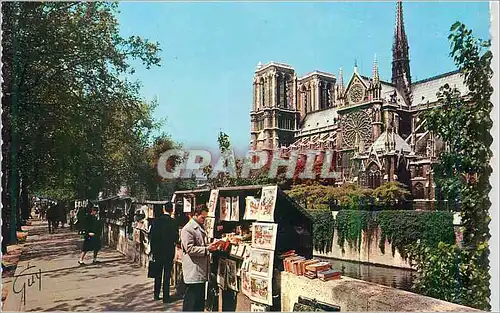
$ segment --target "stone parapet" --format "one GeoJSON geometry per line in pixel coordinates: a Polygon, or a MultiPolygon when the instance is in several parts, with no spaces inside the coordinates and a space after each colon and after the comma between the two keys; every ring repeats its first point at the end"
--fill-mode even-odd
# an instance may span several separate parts
{"type": "Polygon", "coordinates": [[[370,311],[429,312],[482,312],[475,309],[401,290],[385,286],[346,277],[342,277],[341,279],[324,282],[318,279],[311,280],[303,276],[297,276],[291,273],[285,272],[281,272],[279,279],[281,288],[281,312],[289,312],[293,311],[293,306],[298,300],[299,296],[304,297],[331,304],[340,306],[342,311],[370,311]]]}

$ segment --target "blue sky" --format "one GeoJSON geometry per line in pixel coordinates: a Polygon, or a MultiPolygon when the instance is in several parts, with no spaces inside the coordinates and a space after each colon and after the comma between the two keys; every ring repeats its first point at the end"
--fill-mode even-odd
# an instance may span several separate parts
{"type": "MultiPolygon", "coordinates": [[[[362,74],[371,75],[373,59],[376,53],[382,79],[391,81],[391,52],[395,20],[395,1],[387,2],[219,2],[204,3],[156,2],[121,2],[119,19],[122,36],[137,35],[161,43],[162,67],[146,70],[139,65],[133,78],[143,82],[142,95],[146,100],[158,99],[159,105],[155,113],[155,118],[167,118],[163,130],[187,148],[217,148],[217,137],[220,129],[228,134],[236,150],[243,152],[248,148],[250,137],[250,120],[249,113],[252,103],[252,88],[253,74],[259,61],[265,63],[272,61],[287,63],[294,67],[299,77],[316,69],[338,75],[339,68],[343,66],[345,84],[352,73],[355,58],[362,74]]],[[[489,38],[489,4],[485,2],[403,2],[404,23],[410,46],[411,71],[413,82],[456,69],[449,55],[448,29],[457,19],[467,25],[478,37],[489,38]]]]}

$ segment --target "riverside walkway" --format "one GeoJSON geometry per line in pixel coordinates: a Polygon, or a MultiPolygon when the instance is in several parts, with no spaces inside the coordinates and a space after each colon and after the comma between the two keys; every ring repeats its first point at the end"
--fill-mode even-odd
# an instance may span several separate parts
{"type": "Polygon", "coordinates": [[[81,239],[75,232],[66,228],[57,230],[55,234],[48,234],[47,223],[35,220],[29,230],[29,234],[14,276],[7,287],[8,295],[3,307],[2,311],[182,311],[182,299],[169,304],[164,304],[153,299],[153,279],[147,277],[147,271],[130,261],[116,250],[104,247],[99,254],[98,259],[102,263],[92,264],[92,252],[88,253],[85,260],[86,266],[79,266],[77,262],[80,253],[81,239]]]}

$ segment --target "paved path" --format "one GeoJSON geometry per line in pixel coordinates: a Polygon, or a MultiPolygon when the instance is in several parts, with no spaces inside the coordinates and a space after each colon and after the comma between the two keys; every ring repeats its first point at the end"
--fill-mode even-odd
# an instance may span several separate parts
{"type": "Polygon", "coordinates": [[[82,241],[76,233],[66,228],[60,229],[54,234],[49,234],[45,223],[34,221],[29,230],[29,235],[13,280],[3,310],[8,311],[182,311],[182,299],[168,305],[153,299],[153,279],[148,278],[146,270],[131,262],[117,251],[109,248],[104,248],[99,255],[100,264],[92,265],[92,253],[88,253],[85,261],[89,265],[79,266],[77,262],[82,241]]]}

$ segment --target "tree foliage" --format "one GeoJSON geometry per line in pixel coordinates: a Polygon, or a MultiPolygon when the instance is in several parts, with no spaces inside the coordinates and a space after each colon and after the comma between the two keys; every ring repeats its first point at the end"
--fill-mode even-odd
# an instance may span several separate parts
{"type": "Polygon", "coordinates": [[[288,195],[300,203],[306,204],[308,209],[323,208],[327,208],[329,204],[336,200],[340,209],[353,210],[366,210],[378,208],[388,209],[393,207],[395,200],[404,201],[410,193],[403,184],[392,182],[388,182],[373,190],[369,188],[364,188],[356,184],[344,184],[340,186],[323,185],[320,183],[315,183],[295,185],[288,191],[288,195]]]}
{"type": "Polygon", "coordinates": [[[139,97],[140,84],[125,78],[134,71],[130,61],[138,58],[146,68],[160,65],[159,45],[137,36],[121,37],[116,15],[119,4],[107,2],[7,2],[2,4],[2,56],[4,80],[2,84],[3,158],[2,170],[7,174],[2,183],[4,208],[15,202],[18,186],[22,180],[23,188],[33,194],[50,196],[62,200],[81,198],[95,199],[99,193],[115,194],[120,187],[125,185],[132,189],[142,188],[145,177],[142,172],[148,165],[147,154],[152,134],[160,125],[153,117],[156,102],[148,103],[139,97]]]}
{"type": "Polygon", "coordinates": [[[392,181],[385,183],[378,187],[373,191],[373,196],[378,199],[382,202],[386,204],[394,202],[403,202],[407,200],[411,193],[404,184],[397,182],[392,181]]]}
{"type": "MultiPolygon", "coordinates": [[[[429,258],[421,255],[419,264],[420,278],[417,282],[417,287],[425,291],[428,295],[483,309],[489,309],[489,254],[488,241],[490,237],[488,226],[490,220],[489,211],[491,203],[488,196],[491,189],[489,179],[491,172],[490,161],[492,154],[489,148],[492,142],[490,131],[492,124],[490,117],[492,106],[490,99],[493,89],[490,82],[492,75],[491,63],[492,53],[488,49],[491,42],[475,38],[469,28],[457,21],[451,28],[449,38],[451,45],[451,55],[462,75],[469,92],[463,96],[458,89],[447,84],[442,87],[438,94],[440,106],[429,110],[425,115],[427,128],[445,141],[447,148],[439,157],[441,162],[433,167],[435,181],[442,197],[455,203],[460,210],[463,233],[463,248],[443,245],[426,249],[433,255],[429,258]],[[441,285],[442,281],[449,279],[454,274],[464,287],[458,288],[441,285]],[[441,272],[437,268],[447,268],[441,272]],[[461,262],[455,262],[459,257],[461,262]]],[[[415,250],[423,253],[425,248],[415,250]]]]}

